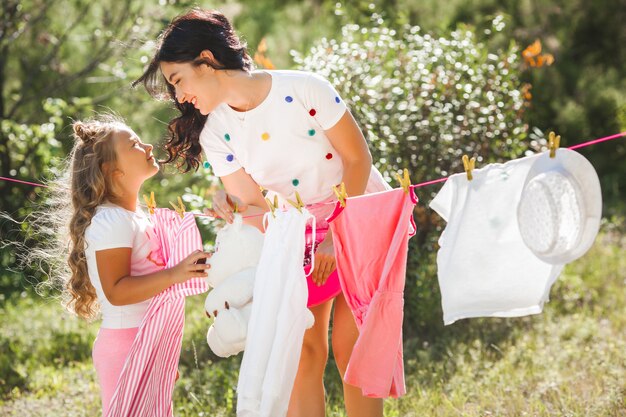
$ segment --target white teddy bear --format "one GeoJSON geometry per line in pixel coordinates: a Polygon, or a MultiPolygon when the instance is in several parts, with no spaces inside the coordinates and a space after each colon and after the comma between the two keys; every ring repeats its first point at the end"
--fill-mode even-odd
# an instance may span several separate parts
{"type": "Polygon", "coordinates": [[[214,353],[222,358],[237,354],[244,350],[248,323],[249,321],[256,269],[263,248],[264,235],[255,227],[243,224],[241,214],[235,214],[233,223],[225,226],[217,234],[214,254],[208,260],[211,266],[208,271],[207,284],[214,289],[209,292],[205,301],[205,309],[209,317],[214,317],[214,321],[207,332],[207,342],[214,353]]]}

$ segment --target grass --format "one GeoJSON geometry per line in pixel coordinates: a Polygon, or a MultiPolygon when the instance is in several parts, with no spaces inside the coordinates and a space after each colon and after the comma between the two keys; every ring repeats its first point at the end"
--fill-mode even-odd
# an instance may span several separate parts
{"type": "MultiPolygon", "coordinates": [[[[446,328],[437,323],[431,335],[405,340],[406,397],[385,402],[385,416],[624,416],[626,410],[626,238],[609,231],[600,234],[592,250],[581,259],[567,266],[551,292],[552,300],[541,315],[512,319],[483,319],[463,320],[446,328]]],[[[98,389],[91,363],[91,346],[99,325],[84,323],[65,314],[56,300],[25,297],[8,300],[2,308],[2,323],[0,327],[0,416],[91,416],[99,414],[98,389]]],[[[180,416],[234,416],[236,381],[240,358],[221,359],[212,355],[204,339],[208,322],[202,310],[203,296],[188,300],[187,319],[180,366],[181,377],[175,388],[175,415],[180,416]]],[[[339,378],[331,359],[327,368],[328,416],[344,416],[339,378]]]]}

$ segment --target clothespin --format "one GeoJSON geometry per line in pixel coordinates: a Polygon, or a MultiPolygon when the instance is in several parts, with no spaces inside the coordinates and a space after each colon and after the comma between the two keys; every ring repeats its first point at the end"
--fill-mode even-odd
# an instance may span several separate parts
{"type": "Polygon", "coordinates": [[[465,171],[466,172],[468,181],[470,181],[473,179],[472,172],[475,168],[475,159],[473,156],[470,160],[467,155],[463,155],[462,158],[463,163],[465,171]]]}
{"type": "Polygon", "coordinates": [[[181,198],[182,197],[178,197],[178,205],[175,204],[170,201],[171,206],[172,206],[182,219],[184,218],[184,214],[186,210],[186,208],[181,198]]]}
{"type": "Polygon", "coordinates": [[[398,173],[396,173],[396,177],[400,184],[406,194],[408,194],[411,184],[410,178],[409,174],[408,169],[405,168],[403,171],[403,176],[402,176],[398,173]]]}
{"type": "Polygon", "coordinates": [[[148,210],[150,214],[154,214],[155,209],[156,207],[156,203],[154,195],[154,192],[150,192],[150,198],[145,194],[144,193],[143,198],[147,206],[148,210]]]}
{"type": "Polygon", "coordinates": [[[295,194],[296,198],[296,202],[290,201],[292,200],[287,199],[287,202],[297,209],[298,209],[299,212],[302,213],[302,208],[305,207],[298,192],[296,190],[295,194]]]}
{"type": "Polygon", "coordinates": [[[554,158],[556,154],[556,150],[559,148],[560,144],[560,135],[556,135],[552,130],[549,134],[548,147],[550,151],[550,158],[554,158]]]}
{"type": "Polygon", "coordinates": [[[345,184],[342,182],[340,186],[333,186],[333,190],[339,201],[341,206],[345,208],[346,204],[347,195],[345,187],[345,184]]]}
{"type": "Polygon", "coordinates": [[[273,203],[269,198],[265,197],[266,203],[267,203],[273,217],[275,217],[275,212],[278,207],[278,200],[277,195],[274,195],[274,199],[273,203]]]}

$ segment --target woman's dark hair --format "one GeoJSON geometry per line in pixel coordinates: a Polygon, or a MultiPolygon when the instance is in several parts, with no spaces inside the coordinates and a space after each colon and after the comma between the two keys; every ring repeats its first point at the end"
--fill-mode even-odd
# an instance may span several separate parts
{"type": "Polygon", "coordinates": [[[160,70],[160,62],[190,62],[193,66],[208,65],[217,69],[228,69],[250,71],[253,67],[252,60],[247,52],[245,43],[238,38],[227,18],[219,11],[195,8],[173,20],[159,36],[155,54],[143,75],[132,83],[133,87],[140,83],[144,85],[149,94],[157,98],[170,97],[181,114],[168,123],[169,136],[165,146],[169,157],[161,163],[169,163],[180,158],[185,159],[176,164],[179,169],[186,165],[183,172],[188,172],[191,168],[198,169],[201,161],[201,148],[199,137],[208,116],[202,115],[191,103],[177,103],[175,89],[164,78],[160,70]],[[199,56],[203,50],[210,50],[216,60],[212,62],[199,56]]]}

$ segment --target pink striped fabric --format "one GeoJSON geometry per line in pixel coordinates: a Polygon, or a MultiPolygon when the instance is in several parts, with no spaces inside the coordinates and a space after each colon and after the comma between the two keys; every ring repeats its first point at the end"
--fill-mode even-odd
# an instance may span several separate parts
{"type": "MultiPolygon", "coordinates": [[[[185,297],[205,292],[208,289],[204,278],[193,278],[183,283],[175,284],[152,299],[127,358],[110,405],[107,417],[172,416],[172,393],[180,354],[184,323],[184,313],[185,297]]],[[[175,211],[167,209],[155,209],[152,220],[160,240],[167,269],[174,266],[194,251],[202,248],[202,242],[193,213],[186,213],[183,220],[175,211]]]]}

